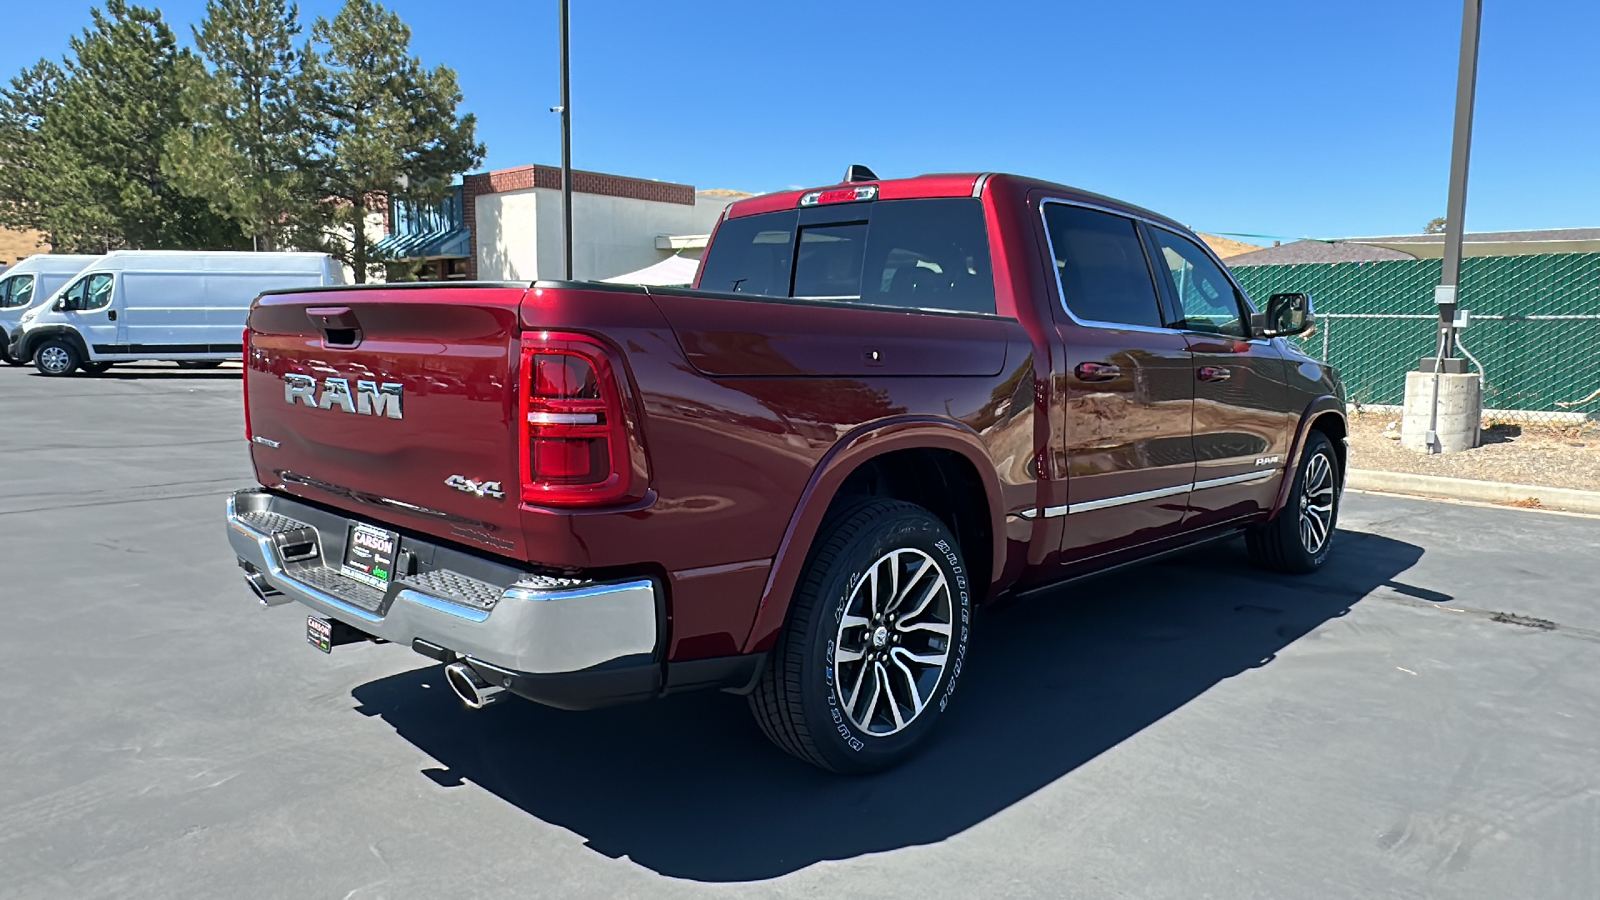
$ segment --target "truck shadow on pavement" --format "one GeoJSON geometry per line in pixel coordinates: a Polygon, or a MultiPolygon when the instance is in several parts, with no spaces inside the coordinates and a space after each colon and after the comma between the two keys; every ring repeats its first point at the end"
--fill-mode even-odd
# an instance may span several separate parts
{"type": "Polygon", "coordinates": [[[820,772],[781,753],[760,735],[742,698],[719,693],[670,697],[652,704],[573,714],[513,700],[473,714],[445,688],[439,666],[423,668],[364,684],[353,691],[363,713],[381,717],[440,765],[420,773],[445,788],[474,783],[535,817],[585,837],[588,847],[611,858],[625,858],[666,876],[710,883],[771,879],[817,863],[941,841],[972,827],[1059,779],[1178,709],[1224,679],[1254,674],[1282,649],[1383,586],[1415,597],[1419,593],[1394,579],[1420,559],[1422,548],[1372,534],[1343,531],[1326,570],[1304,579],[1266,574],[1250,568],[1239,541],[1209,548],[1170,561],[1071,586],[978,618],[955,702],[927,750],[904,767],[876,776],[849,779],[820,772]]]}

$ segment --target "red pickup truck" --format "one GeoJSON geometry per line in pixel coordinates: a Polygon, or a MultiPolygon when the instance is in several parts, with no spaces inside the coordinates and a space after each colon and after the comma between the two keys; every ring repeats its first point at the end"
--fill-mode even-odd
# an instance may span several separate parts
{"type": "Polygon", "coordinates": [[[745,694],[761,728],[782,749],[830,771],[871,771],[895,763],[924,742],[958,685],[976,607],[1207,541],[1243,536],[1255,560],[1278,570],[1307,573],[1323,564],[1332,542],[1345,467],[1345,396],[1337,374],[1283,338],[1312,326],[1310,297],[1276,294],[1259,313],[1216,256],[1177,222],[1119,201],[1040,181],[996,173],[863,181],[739,200],[720,221],[692,290],[565,282],[384,285],[271,292],[256,301],[244,336],[246,428],[259,484],[227,499],[228,534],[250,588],[268,606],[295,600],[309,608],[308,639],[322,649],[364,639],[401,643],[444,663],[447,683],[475,709],[512,694],[563,708],[589,708],[699,688],[745,694]]]}

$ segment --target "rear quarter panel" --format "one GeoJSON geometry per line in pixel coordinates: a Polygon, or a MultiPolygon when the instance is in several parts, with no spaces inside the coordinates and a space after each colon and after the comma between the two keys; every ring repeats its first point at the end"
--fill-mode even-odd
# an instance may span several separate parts
{"type": "MultiPolygon", "coordinates": [[[[964,433],[963,444],[993,474],[997,507],[1021,508],[1034,503],[1032,344],[1017,321],[998,317],[926,316],[890,310],[796,308],[793,304],[747,299],[720,302],[700,296],[561,287],[534,290],[523,308],[523,327],[587,331],[609,342],[625,355],[631,390],[642,413],[640,437],[647,450],[652,493],[634,508],[585,514],[525,508],[525,531],[530,552],[559,547],[558,557],[589,568],[659,566],[671,589],[671,659],[701,658],[742,653],[763,595],[787,596],[771,583],[773,562],[796,540],[802,554],[810,536],[791,533],[814,476],[848,435],[862,435],[919,418],[941,422],[920,426],[964,433]],[[908,331],[929,332],[939,340],[957,342],[995,374],[900,375],[863,362],[863,342],[885,346],[908,331]],[[709,376],[692,364],[678,338],[709,334],[698,346],[752,374],[709,376]],[[676,335],[670,324],[687,323],[676,335]]],[[[914,362],[924,372],[972,362],[914,362]]]]}

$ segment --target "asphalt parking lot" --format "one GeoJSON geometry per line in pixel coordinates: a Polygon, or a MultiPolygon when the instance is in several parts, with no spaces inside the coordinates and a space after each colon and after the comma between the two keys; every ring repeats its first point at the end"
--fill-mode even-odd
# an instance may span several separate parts
{"type": "Polygon", "coordinates": [[[1347,496],[1341,539],[1327,570],[1304,580],[1259,574],[1230,545],[1087,584],[979,618],[958,699],[930,752],[887,776],[847,780],[817,772],[767,746],[738,697],[713,693],[594,713],[563,713],[516,700],[473,714],[448,694],[435,664],[402,648],[357,644],[324,656],[307,646],[297,607],[260,610],[244,589],[221,525],[223,493],[250,482],[236,369],[192,373],[171,366],[117,367],[101,378],[45,379],[29,369],[0,368],[0,766],[0,898],[673,897],[716,896],[1273,898],[1302,897],[1594,898],[1600,887],[1600,519],[1362,495],[1347,496]]]}

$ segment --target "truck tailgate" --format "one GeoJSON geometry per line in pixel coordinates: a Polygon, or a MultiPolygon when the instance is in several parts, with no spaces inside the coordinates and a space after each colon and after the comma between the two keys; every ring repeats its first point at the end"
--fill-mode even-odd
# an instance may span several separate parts
{"type": "Polygon", "coordinates": [[[519,521],[515,373],[518,366],[518,313],[525,289],[511,286],[435,286],[349,288],[265,295],[251,309],[245,359],[245,391],[253,457],[260,482],[302,497],[426,533],[519,556],[525,548],[519,521]]]}

